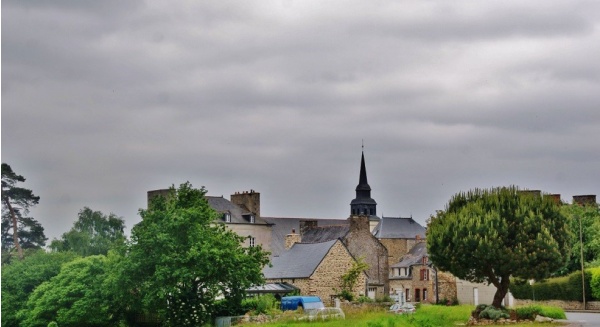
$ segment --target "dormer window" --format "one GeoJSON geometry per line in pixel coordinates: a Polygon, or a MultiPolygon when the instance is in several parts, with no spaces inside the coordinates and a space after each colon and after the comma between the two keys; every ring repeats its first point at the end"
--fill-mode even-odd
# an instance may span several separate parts
{"type": "Polygon", "coordinates": [[[254,215],[250,215],[250,220],[249,218],[250,223],[254,224],[255,222],[255,217],[254,215]]]}
{"type": "Polygon", "coordinates": [[[423,256],[422,260],[422,264],[425,265],[427,265],[428,258],[427,256],[423,256]]]}
{"type": "Polygon", "coordinates": [[[231,221],[231,214],[229,212],[225,212],[223,215],[223,220],[228,223],[232,222],[231,221]]]}

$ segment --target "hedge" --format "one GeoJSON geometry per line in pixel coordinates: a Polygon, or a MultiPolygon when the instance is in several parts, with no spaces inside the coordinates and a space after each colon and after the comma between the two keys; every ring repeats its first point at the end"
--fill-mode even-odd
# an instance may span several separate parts
{"type": "MultiPolygon", "coordinates": [[[[510,290],[514,297],[518,299],[547,300],[582,301],[583,296],[582,291],[581,271],[572,273],[567,276],[549,279],[541,282],[537,282],[532,286],[526,280],[514,279],[511,281],[510,290]]],[[[596,300],[600,300],[600,269],[596,268],[592,269],[586,269],[585,280],[585,287],[586,301],[596,300]],[[593,280],[597,280],[594,285],[594,292],[592,286],[593,280]],[[593,274],[596,279],[591,278],[593,274]]]]}

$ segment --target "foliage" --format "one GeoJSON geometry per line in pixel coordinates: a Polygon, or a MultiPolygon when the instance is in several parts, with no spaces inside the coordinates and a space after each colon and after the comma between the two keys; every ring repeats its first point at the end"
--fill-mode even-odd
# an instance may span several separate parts
{"type": "Polygon", "coordinates": [[[142,221],[133,227],[127,263],[122,268],[122,275],[136,277],[127,279],[122,286],[137,295],[123,301],[132,301],[131,305],[136,308],[144,308],[159,315],[168,326],[197,326],[207,322],[216,311],[216,297],[224,297],[230,307],[240,306],[246,290],[249,286],[263,284],[262,267],[268,263],[267,253],[260,247],[242,247],[245,238],[239,236],[221,224],[213,223],[219,214],[212,210],[204,196],[206,192],[204,189],[194,189],[190,183],[184,183],[177,189],[171,187],[169,195],[165,197],[159,196],[151,200],[147,210],[140,210],[142,221]]]}
{"type": "Polygon", "coordinates": [[[354,301],[354,289],[359,278],[362,273],[369,268],[368,264],[364,262],[364,258],[361,257],[356,260],[352,262],[352,266],[350,267],[346,273],[341,276],[341,290],[338,295],[341,298],[350,301],[354,301]]]}
{"type": "Polygon", "coordinates": [[[2,243],[1,247],[3,252],[12,250],[14,247],[17,251],[20,259],[24,257],[23,248],[40,248],[44,246],[47,239],[44,234],[44,228],[34,219],[26,216],[29,212],[29,208],[34,206],[39,203],[39,196],[35,196],[31,190],[16,185],[26,180],[23,176],[16,174],[8,164],[2,163],[1,167],[2,207],[2,235],[1,239],[2,243]]]}
{"type": "Polygon", "coordinates": [[[362,303],[370,303],[374,302],[374,300],[367,296],[363,295],[362,295],[358,297],[357,302],[362,303]]]}
{"type": "Polygon", "coordinates": [[[121,318],[118,309],[119,305],[106,289],[110,289],[106,284],[106,277],[111,271],[108,257],[101,255],[76,259],[64,265],[58,275],[43,283],[35,289],[29,298],[26,309],[20,311],[18,315],[23,319],[22,326],[29,327],[43,327],[54,321],[60,326],[66,327],[73,326],[114,326],[121,318]]]}
{"type": "Polygon", "coordinates": [[[569,226],[572,233],[569,240],[569,246],[572,250],[565,265],[555,272],[555,275],[565,275],[574,271],[581,270],[581,243],[583,243],[583,254],[585,267],[591,266],[592,262],[600,260],[600,207],[596,202],[595,204],[579,205],[575,204],[569,205],[563,205],[561,209],[562,213],[567,217],[569,226]],[[580,226],[582,239],[580,242],[580,226]]]}
{"type": "Polygon", "coordinates": [[[593,268],[587,270],[589,275],[590,275],[590,289],[591,287],[592,298],[596,300],[600,300],[600,268],[593,268]]]}
{"type": "Polygon", "coordinates": [[[57,275],[60,271],[61,266],[65,263],[71,261],[77,257],[72,253],[47,253],[42,250],[36,250],[32,254],[28,255],[22,260],[17,260],[10,263],[2,265],[2,275],[1,279],[2,283],[2,327],[15,327],[20,325],[20,321],[17,317],[17,312],[25,307],[27,300],[30,295],[39,285],[57,275]]]}
{"type": "Polygon", "coordinates": [[[254,315],[263,314],[273,314],[281,311],[279,309],[279,304],[275,297],[271,294],[262,295],[248,298],[247,298],[242,301],[243,314],[249,312],[254,315]]]}
{"type": "MultiPolygon", "coordinates": [[[[488,306],[484,305],[484,307],[479,313],[478,317],[482,319],[489,319],[495,321],[496,321],[502,318],[507,319],[510,317],[510,316],[506,310],[502,308],[497,308],[493,306],[488,306]]],[[[478,306],[477,311],[481,308],[478,306]]]]}
{"type": "MultiPolygon", "coordinates": [[[[581,271],[572,273],[567,276],[552,278],[542,281],[530,285],[528,281],[519,279],[515,279],[510,288],[511,292],[516,299],[547,300],[583,301],[581,271]]],[[[585,275],[585,285],[586,301],[592,300],[591,274],[591,270],[587,269],[585,275]]]]}
{"type": "Polygon", "coordinates": [[[509,288],[511,276],[527,279],[531,278],[540,279],[545,278],[564,264],[568,249],[569,230],[565,216],[561,214],[559,206],[549,197],[531,195],[521,192],[515,187],[503,187],[486,190],[478,189],[464,193],[458,193],[451,198],[444,211],[439,211],[435,217],[431,217],[427,230],[427,241],[430,258],[440,270],[448,271],[457,277],[473,282],[494,284],[497,289],[493,302],[494,307],[499,307],[509,288]]]}
{"type": "Polygon", "coordinates": [[[539,315],[550,318],[555,319],[567,319],[563,309],[557,307],[538,305],[529,305],[515,308],[515,311],[519,320],[526,320],[524,319],[534,320],[537,315],[539,315]]]}
{"type": "Polygon", "coordinates": [[[55,251],[72,251],[77,253],[82,256],[96,255],[101,254],[106,255],[111,248],[123,245],[125,241],[124,230],[125,227],[124,220],[112,213],[107,216],[99,211],[94,211],[85,206],[78,214],[78,218],[71,230],[63,234],[60,240],[54,239],[51,243],[50,248],[55,251]]]}

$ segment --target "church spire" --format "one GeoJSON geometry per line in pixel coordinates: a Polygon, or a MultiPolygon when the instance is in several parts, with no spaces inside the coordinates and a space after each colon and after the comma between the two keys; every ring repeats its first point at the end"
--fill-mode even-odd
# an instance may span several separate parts
{"type": "Polygon", "coordinates": [[[351,215],[359,215],[376,216],[376,202],[371,197],[371,188],[368,183],[367,179],[367,175],[364,154],[364,144],[363,149],[361,156],[361,164],[359,178],[359,183],[356,188],[356,198],[351,201],[351,215]]]}

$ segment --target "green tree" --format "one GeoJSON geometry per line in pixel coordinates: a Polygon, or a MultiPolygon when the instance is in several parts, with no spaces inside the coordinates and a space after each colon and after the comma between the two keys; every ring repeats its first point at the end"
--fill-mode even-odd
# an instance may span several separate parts
{"type": "Polygon", "coordinates": [[[451,198],[444,211],[439,211],[435,217],[431,217],[427,231],[427,243],[431,260],[441,270],[447,271],[460,278],[470,281],[491,283],[497,288],[492,305],[499,308],[509,288],[511,277],[542,279],[563,266],[568,255],[568,242],[570,234],[566,217],[562,214],[558,205],[548,197],[531,195],[520,191],[515,187],[504,187],[487,190],[477,189],[464,193],[458,193],[451,198]]]}
{"type": "Polygon", "coordinates": [[[142,221],[133,227],[127,266],[121,275],[136,277],[128,280],[131,293],[139,294],[145,309],[158,314],[168,326],[198,326],[207,322],[216,309],[215,304],[218,297],[224,297],[233,306],[240,307],[246,289],[252,285],[263,283],[262,267],[268,263],[267,253],[260,247],[243,247],[244,238],[227,229],[224,225],[214,222],[219,216],[207,203],[204,189],[194,189],[190,183],[184,183],[177,189],[171,187],[169,196],[152,198],[148,210],[140,210],[142,221]]]}
{"type": "Polygon", "coordinates": [[[22,260],[16,260],[8,264],[2,265],[2,273],[1,277],[2,287],[1,291],[2,305],[1,309],[2,313],[2,327],[16,327],[21,325],[21,320],[17,318],[17,313],[24,308],[28,298],[39,285],[57,275],[60,271],[61,266],[65,263],[71,261],[76,258],[76,254],[67,252],[61,253],[47,253],[42,250],[38,250],[27,256],[22,260]]]}
{"type": "Polygon", "coordinates": [[[39,203],[39,196],[35,196],[31,190],[17,186],[17,183],[26,181],[24,177],[15,173],[8,164],[2,162],[1,169],[2,205],[2,250],[9,250],[14,247],[17,251],[19,258],[23,259],[23,250],[20,232],[26,240],[23,244],[32,247],[40,247],[44,246],[47,239],[44,234],[41,225],[31,218],[22,216],[28,214],[29,208],[39,203]],[[8,241],[12,235],[12,244],[8,241]],[[12,227],[12,234],[8,232],[12,227]]]}
{"type": "Polygon", "coordinates": [[[78,214],[78,218],[71,230],[63,234],[60,240],[54,239],[51,243],[50,248],[54,251],[72,251],[84,256],[103,254],[106,255],[112,247],[123,245],[125,241],[124,231],[125,225],[124,220],[112,213],[108,216],[99,211],[94,211],[85,206],[78,214]]]}
{"type": "Polygon", "coordinates": [[[575,204],[567,205],[563,205],[561,209],[563,214],[567,217],[569,226],[572,233],[569,242],[572,251],[565,266],[557,271],[555,275],[565,275],[575,271],[581,270],[581,251],[580,230],[580,222],[582,233],[584,264],[588,265],[596,261],[600,260],[600,207],[596,202],[594,204],[580,205],[575,204]]]}
{"type": "Polygon", "coordinates": [[[26,308],[20,311],[18,315],[22,320],[22,326],[29,327],[44,327],[54,321],[60,326],[70,327],[83,326],[116,326],[122,317],[116,313],[121,312],[119,302],[115,301],[111,293],[105,292],[106,285],[111,268],[108,258],[104,254],[76,259],[64,265],[59,274],[37,287],[28,299],[26,308]]]}

